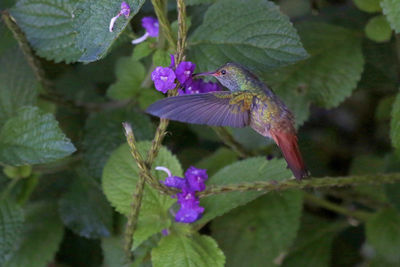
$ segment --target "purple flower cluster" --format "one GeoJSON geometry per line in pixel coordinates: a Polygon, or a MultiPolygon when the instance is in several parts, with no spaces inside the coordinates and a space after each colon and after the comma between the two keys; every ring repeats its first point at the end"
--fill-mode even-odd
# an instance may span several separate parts
{"type": "Polygon", "coordinates": [[[195,192],[203,191],[205,188],[205,182],[208,178],[208,176],[205,169],[198,169],[192,166],[185,171],[185,179],[177,176],[173,176],[167,168],[163,167],[157,167],[156,170],[162,170],[167,172],[168,176],[165,181],[161,181],[165,186],[177,188],[182,191],[176,195],[177,201],[180,206],[180,208],[175,215],[175,219],[177,222],[188,223],[192,223],[199,219],[204,211],[203,207],[199,206],[199,200],[197,196],[196,198],[195,192]]]}
{"type": "Polygon", "coordinates": [[[153,71],[152,76],[156,89],[164,93],[175,88],[176,86],[175,79],[177,79],[181,85],[181,87],[178,91],[179,95],[192,94],[205,93],[222,90],[219,84],[211,82],[206,82],[201,79],[193,80],[193,74],[196,67],[194,63],[188,61],[184,61],[179,64],[175,70],[173,68],[173,56],[171,56],[171,62],[172,62],[170,67],[158,67],[153,71]]]}
{"type": "Polygon", "coordinates": [[[114,17],[110,20],[109,29],[110,32],[114,31],[113,30],[114,25],[116,20],[122,15],[124,15],[126,19],[129,17],[130,13],[130,7],[124,0],[121,4],[120,8],[120,12],[114,17]]]}

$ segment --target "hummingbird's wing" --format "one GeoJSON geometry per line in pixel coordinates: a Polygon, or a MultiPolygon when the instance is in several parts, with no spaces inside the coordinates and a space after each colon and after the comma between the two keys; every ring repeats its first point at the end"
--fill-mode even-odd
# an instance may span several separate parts
{"type": "Polygon", "coordinates": [[[147,113],[151,114],[158,117],[183,122],[197,124],[204,124],[212,126],[227,126],[240,128],[249,125],[250,109],[253,102],[254,94],[249,92],[240,92],[234,93],[226,91],[221,92],[216,92],[169,97],[158,101],[154,103],[147,108],[147,113]]]}

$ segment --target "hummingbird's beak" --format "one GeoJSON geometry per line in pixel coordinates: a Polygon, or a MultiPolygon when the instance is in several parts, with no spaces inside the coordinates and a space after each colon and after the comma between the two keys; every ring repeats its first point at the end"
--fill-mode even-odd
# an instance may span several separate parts
{"type": "Polygon", "coordinates": [[[204,72],[202,73],[198,73],[193,75],[193,77],[204,76],[210,76],[208,75],[214,76],[215,72],[204,72]]]}

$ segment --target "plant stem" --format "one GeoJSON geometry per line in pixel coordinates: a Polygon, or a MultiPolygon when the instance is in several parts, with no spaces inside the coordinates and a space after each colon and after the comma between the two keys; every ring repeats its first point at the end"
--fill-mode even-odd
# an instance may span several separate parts
{"type": "Polygon", "coordinates": [[[329,188],[329,190],[323,190],[323,192],[327,194],[336,198],[343,199],[341,200],[354,203],[358,203],[364,206],[369,207],[373,209],[378,209],[376,210],[386,207],[387,207],[391,204],[375,199],[371,198],[368,194],[364,194],[350,189],[351,190],[345,189],[335,189],[329,188]]]}
{"type": "Polygon", "coordinates": [[[166,14],[165,9],[167,4],[166,1],[160,0],[151,0],[153,6],[160,26],[160,34],[164,36],[166,39],[170,47],[175,51],[176,47],[175,41],[173,37],[171,27],[166,14]]]}
{"type": "Polygon", "coordinates": [[[368,220],[370,216],[371,215],[367,212],[359,211],[353,211],[345,208],[341,206],[326,200],[322,198],[320,198],[308,193],[305,193],[304,196],[305,200],[313,203],[314,204],[327,209],[346,216],[355,218],[356,219],[364,222],[368,220]]]}
{"type": "Polygon", "coordinates": [[[6,187],[3,191],[0,196],[0,200],[3,200],[7,198],[9,194],[18,182],[21,179],[16,178],[14,179],[13,179],[9,182],[8,183],[6,187]]]}
{"type": "Polygon", "coordinates": [[[25,179],[25,182],[21,191],[18,195],[17,198],[17,203],[21,205],[22,207],[27,202],[36,188],[39,182],[39,175],[34,173],[29,177],[25,179]]]}
{"type": "Polygon", "coordinates": [[[145,183],[145,179],[143,175],[139,175],[139,178],[136,184],[136,187],[134,192],[132,196],[132,200],[130,212],[128,217],[128,221],[126,226],[125,235],[125,242],[124,249],[130,260],[133,260],[133,256],[131,252],[131,250],[133,246],[133,235],[136,228],[143,195],[144,187],[145,183]]]}
{"type": "Polygon", "coordinates": [[[145,178],[145,180],[149,185],[165,194],[172,195],[176,193],[176,190],[172,190],[171,188],[167,187],[162,184],[158,182],[157,178],[152,175],[150,171],[150,165],[145,164],[147,163],[149,159],[148,157],[146,163],[138,151],[138,150],[136,141],[131,127],[130,124],[123,122],[123,126],[125,130],[125,134],[130,150],[132,156],[136,162],[139,169],[139,173],[145,178]]]}
{"type": "Polygon", "coordinates": [[[177,63],[183,61],[184,57],[184,53],[186,45],[187,28],[186,23],[186,10],[185,1],[183,0],[178,0],[177,2],[178,16],[178,26],[179,24],[178,33],[177,50],[176,57],[176,61],[177,63]]]}
{"type": "MultiPolygon", "coordinates": [[[[124,123],[125,133],[131,153],[137,164],[140,171],[139,179],[136,186],[132,199],[131,208],[125,233],[125,250],[129,258],[132,259],[131,249],[133,245],[133,235],[136,227],[140,209],[144,186],[145,181],[154,188],[160,191],[161,193],[171,195],[175,194],[177,191],[167,187],[159,182],[150,172],[153,163],[160,149],[169,121],[165,119],[160,119],[151,147],[147,155],[146,161],[145,162],[137,149],[136,142],[131,128],[129,124],[124,123]]],[[[175,50],[177,47],[176,56],[177,54],[176,64],[179,64],[183,58],[186,40],[186,14],[184,0],[177,0],[178,10],[178,22],[179,28],[178,39],[178,43],[176,46],[174,40],[169,22],[167,18],[166,1],[152,0],[153,5],[160,25],[162,30],[160,37],[160,50],[163,46],[163,37],[167,40],[170,47],[175,50]]],[[[169,92],[168,96],[175,95],[177,90],[172,91],[174,92],[169,92]]]]}
{"type": "Polygon", "coordinates": [[[1,16],[3,20],[8,28],[12,33],[14,37],[17,41],[28,63],[32,69],[37,79],[47,93],[52,93],[53,85],[46,77],[40,62],[35,56],[33,51],[30,46],[24,34],[18,26],[15,21],[7,11],[3,11],[1,16]]]}
{"type": "MultiPolygon", "coordinates": [[[[177,0],[178,14],[178,38],[177,45],[175,45],[170,47],[176,48],[176,58],[175,62],[176,66],[182,61],[184,57],[184,53],[186,45],[186,36],[187,32],[186,23],[186,9],[185,5],[184,0],[177,0]]],[[[154,160],[157,155],[160,148],[165,135],[165,133],[169,123],[169,120],[165,119],[160,119],[159,127],[158,125],[153,141],[151,149],[149,151],[146,162],[146,165],[150,168],[154,160]]],[[[168,41],[168,36],[172,36],[172,32],[170,27],[165,29],[164,33],[168,41]]],[[[177,91],[176,89],[168,92],[168,96],[176,95],[177,91]]],[[[166,16],[166,14],[160,16],[156,13],[159,20],[166,16]]],[[[152,0],[153,6],[155,1],[152,0]]],[[[159,181],[152,181],[155,182],[159,181]]]]}
{"type": "Polygon", "coordinates": [[[210,186],[204,191],[197,193],[200,198],[212,195],[236,191],[279,191],[291,189],[319,188],[336,187],[340,187],[361,184],[375,184],[392,183],[400,180],[400,173],[392,173],[390,174],[378,174],[358,176],[336,177],[312,178],[299,181],[295,180],[287,180],[280,182],[262,181],[250,183],[235,184],[220,186],[210,186]]]}

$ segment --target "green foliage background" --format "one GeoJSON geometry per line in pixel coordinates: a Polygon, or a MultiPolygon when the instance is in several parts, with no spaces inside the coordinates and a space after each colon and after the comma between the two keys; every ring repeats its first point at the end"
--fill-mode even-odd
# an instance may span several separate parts
{"type": "Polygon", "coordinates": [[[165,37],[178,38],[178,3],[171,1],[128,0],[131,10],[129,18],[119,17],[112,33],[108,29],[110,19],[119,12],[121,0],[7,0],[0,2],[0,206],[0,266],[156,266],[400,266],[400,182],[380,185],[379,180],[388,172],[400,180],[400,0],[186,0],[186,21],[188,26],[186,59],[197,64],[196,72],[212,70],[232,60],[245,65],[262,78],[284,101],[295,114],[300,146],[306,162],[314,180],[308,189],[299,189],[301,181],[288,190],[242,192],[250,185],[279,185],[291,182],[292,175],[275,144],[247,129],[227,129],[228,136],[247,153],[239,155],[208,127],[171,122],[161,148],[150,171],[158,181],[164,179],[166,174],[154,170],[154,166],[167,166],[175,176],[182,176],[186,168],[193,166],[208,169],[207,188],[224,187],[235,191],[207,196],[200,200],[206,211],[200,220],[191,225],[175,223],[173,214],[177,209],[176,201],[146,183],[136,231],[133,236],[126,236],[125,227],[132,205],[132,195],[140,178],[140,171],[129,151],[121,123],[130,122],[137,141],[138,152],[145,158],[159,121],[143,112],[147,106],[164,96],[154,89],[150,75],[155,66],[168,66],[176,48],[165,37]],[[144,33],[140,23],[142,17],[157,14],[168,20],[164,34],[134,46],[129,42],[144,33]],[[317,188],[318,179],[329,177],[366,177],[375,183],[342,187],[317,188]],[[124,251],[123,244],[127,238],[133,238],[133,246],[124,251]],[[127,257],[127,252],[133,255],[133,261],[127,257]]]}

